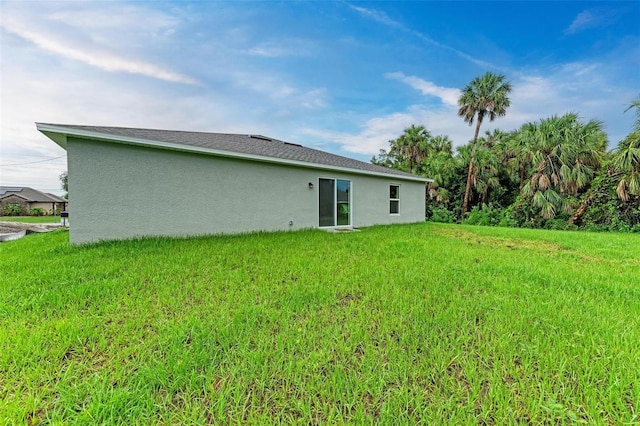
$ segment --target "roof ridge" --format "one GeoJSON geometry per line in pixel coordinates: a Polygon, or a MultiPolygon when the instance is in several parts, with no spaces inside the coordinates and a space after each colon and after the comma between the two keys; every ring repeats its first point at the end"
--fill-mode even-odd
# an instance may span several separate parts
{"type": "Polygon", "coordinates": [[[4,198],[11,195],[15,195],[20,197],[28,201],[33,202],[62,202],[63,198],[54,194],[38,190],[30,187],[6,186],[0,186],[0,196],[4,198]]]}
{"type": "Polygon", "coordinates": [[[274,141],[278,141],[279,139],[255,133],[242,133],[220,132],[216,132],[197,130],[164,129],[160,128],[133,127],[125,126],[114,126],[92,125],[64,124],[37,122],[36,125],[46,125],[60,127],[91,129],[112,129],[127,130],[150,131],[165,132],[184,133],[195,134],[218,135],[241,136],[245,137],[256,136],[267,138],[274,141]]]}
{"type": "Polygon", "coordinates": [[[107,141],[128,143],[136,145],[140,144],[158,148],[181,149],[213,155],[225,155],[255,161],[265,161],[307,167],[322,167],[337,170],[368,174],[393,176],[397,178],[429,182],[427,178],[318,149],[304,146],[300,144],[260,135],[233,133],[219,133],[196,131],[152,129],[125,127],[88,126],[76,125],[62,125],[42,123],[36,123],[40,130],[65,149],[68,136],[92,139],[103,139],[107,141]]]}

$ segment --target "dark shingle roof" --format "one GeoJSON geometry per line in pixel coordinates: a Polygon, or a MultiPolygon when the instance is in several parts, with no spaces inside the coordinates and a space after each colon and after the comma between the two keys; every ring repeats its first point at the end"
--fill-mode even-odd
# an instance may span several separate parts
{"type": "Polygon", "coordinates": [[[4,186],[0,186],[0,196],[1,196],[5,195],[6,192],[18,192],[22,190],[24,188],[22,187],[14,187],[4,186]]]}
{"type": "Polygon", "coordinates": [[[131,139],[173,144],[218,151],[222,151],[250,156],[305,163],[312,165],[322,165],[371,173],[392,175],[401,177],[427,181],[427,179],[390,168],[380,166],[283,141],[259,135],[230,134],[132,128],[92,126],[64,125],[37,123],[38,129],[46,134],[55,133],[70,135],[100,137],[113,140],[124,139],[131,139]]]}
{"type": "Polygon", "coordinates": [[[29,202],[53,202],[60,203],[67,202],[69,201],[53,194],[47,193],[42,192],[28,187],[14,187],[0,186],[0,198],[15,194],[29,202]]]}

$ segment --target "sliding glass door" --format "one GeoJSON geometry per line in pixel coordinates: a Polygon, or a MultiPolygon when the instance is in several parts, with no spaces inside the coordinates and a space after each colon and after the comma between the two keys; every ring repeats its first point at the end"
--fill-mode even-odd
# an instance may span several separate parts
{"type": "Polygon", "coordinates": [[[347,180],[331,179],[319,179],[319,227],[351,226],[351,210],[350,206],[351,196],[351,182],[347,180]]]}
{"type": "Polygon", "coordinates": [[[335,181],[328,179],[319,179],[319,227],[335,226],[335,181]]]}

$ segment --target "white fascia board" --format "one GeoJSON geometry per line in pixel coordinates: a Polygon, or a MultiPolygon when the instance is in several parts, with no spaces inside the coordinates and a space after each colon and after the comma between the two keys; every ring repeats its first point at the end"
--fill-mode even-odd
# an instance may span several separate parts
{"type": "Polygon", "coordinates": [[[308,168],[328,170],[349,173],[375,176],[401,180],[428,183],[434,180],[418,176],[405,176],[329,165],[257,155],[215,149],[168,142],[122,136],[76,129],[63,126],[36,123],[36,128],[66,150],[67,137],[72,136],[118,143],[194,153],[198,153],[229,158],[263,162],[308,168]]]}

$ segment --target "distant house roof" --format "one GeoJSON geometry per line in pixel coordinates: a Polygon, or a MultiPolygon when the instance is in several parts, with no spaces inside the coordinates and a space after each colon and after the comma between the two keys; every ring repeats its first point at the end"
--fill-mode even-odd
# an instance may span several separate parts
{"type": "Polygon", "coordinates": [[[46,135],[66,150],[67,137],[71,136],[129,144],[201,153],[206,154],[307,167],[319,168],[363,174],[386,176],[390,175],[400,179],[427,182],[432,180],[423,177],[318,150],[260,135],[229,134],[113,127],[64,125],[41,123],[36,123],[37,129],[46,135]]]}
{"type": "Polygon", "coordinates": [[[18,187],[0,186],[0,198],[4,198],[11,195],[15,195],[26,200],[28,202],[57,203],[67,203],[67,200],[51,193],[46,193],[27,187],[18,187]]]}

